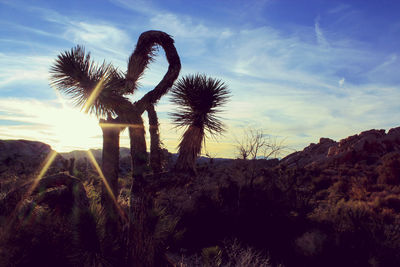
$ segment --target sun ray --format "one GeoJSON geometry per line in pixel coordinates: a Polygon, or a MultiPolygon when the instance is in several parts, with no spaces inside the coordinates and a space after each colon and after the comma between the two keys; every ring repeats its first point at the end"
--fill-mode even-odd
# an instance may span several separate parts
{"type": "Polygon", "coordinates": [[[88,149],[87,153],[90,161],[98,173],[104,184],[106,188],[107,192],[112,199],[121,217],[127,222],[127,218],[125,213],[122,209],[117,201],[117,200],[109,185],[109,184],[104,175],[92,152],[89,150],[88,149]]]}
{"type": "Polygon", "coordinates": [[[32,193],[36,188],[40,181],[46,173],[55,159],[58,153],[56,151],[52,150],[47,156],[42,165],[43,166],[40,171],[38,175],[34,180],[32,184],[23,196],[16,206],[13,212],[11,213],[8,226],[11,226],[14,222],[17,217],[18,213],[22,206],[25,199],[31,195],[32,193]]]}
{"type": "Polygon", "coordinates": [[[141,128],[144,126],[142,125],[136,124],[120,123],[99,123],[100,127],[105,128],[123,128],[127,127],[134,128],[141,128]]]}
{"type": "Polygon", "coordinates": [[[88,113],[92,105],[99,95],[103,89],[104,87],[105,82],[107,78],[107,73],[105,73],[96,86],[90,95],[85,104],[82,108],[81,111],[83,110],[86,114],[88,113]]]}
{"type": "Polygon", "coordinates": [[[40,181],[46,173],[55,159],[58,153],[56,151],[52,150],[47,156],[44,162],[43,166],[40,171],[38,175],[35,179],[33,183],[27,192],[25,197],[29,196],[35,189],[40,181]]]}

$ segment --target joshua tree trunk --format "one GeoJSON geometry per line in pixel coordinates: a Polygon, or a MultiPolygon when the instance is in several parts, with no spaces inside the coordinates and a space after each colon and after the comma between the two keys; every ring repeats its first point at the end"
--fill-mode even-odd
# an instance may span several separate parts
{"type": "Polygon", "coordinates": [[[106,257],[115,257],[115,246],[114,244],[118,235],[118,220],[119,216],[117,207],[116,206],[119,192],[118,191],[118,182],[119,160],[119,141],[121,128],[117,127],[112,127],[112,123],[117,121],[109,117],[107,120],[100,120],[100,125],[102,129],[103,133],[102,167],[102,171],[109,187],[102,183],[102,189],[101,200],[105,213],[105,232],[104,249],[106,257]]]}
{"type": "Polygon", "coordinates": [[[158,173],[162,171],[162,153],[160,143],[159,126],[157,114],[154,108],[154,105],[150,105],[147,110],[149,122],[150,142],[150,166],[152,169],[154,173],[158,173]]]}
{"type": "Polygon", "coordinates": [[[126,78],[126,86],[128,90],[133,90],[138,79],[151,59],[154,45],[161,45],[165,51],[167,59],[169,63],[168,71],[157,86],[128,108],[124,115],[133,126],[129,128],[133,173],[132,171],[133,178],[131,190],[130,209],[130,213],[129,248],[132,249],[129,256],[129,261],[136,266],[144,266],[148,267],[155,266],[155,256],[156,246],[153,240],[153,230],[149,221],[149,217],[153,204],[152,198],[146,192],[145,188],[146,186],[143,177],[147,162],[147,156],[144,126],[141,116],[150,106],[155,104],[168,90],[173,84],[179,74],[181,66],[179,57],[175,48],[173,39],[166,33],[158,31],[149,31],[141,34],[134,52],[129,60],[126,78]]]}
{"type": "Polygon", "coordinates": [[[131,150],[132,162],[133,170],[132,174],[135,179],[142,179],[144,173],[146,169],[148,157],[147,156],[145,137],[145,133],[144,124],[141,116],[137,114],[131,113],[131,117],[130,119],[134,126],[129,127],[130,144],[131,150]]]}
{"type": "Polygon", "coordinates": [[[103,133],[103,139],[102,162],[102,171],[111,190],[109,193],[106,187],[103,182],[102,191],[102,200],[103,204],[108,205],[110,202],[110,207],[105,208],[110,208],[110,212],[114,204],[112,199],[110,196],[111,192],[116,199],[118,196],[118,182],[119,160],[119,144],[120,134],[121,128],[117,127],[112,127],[111,124],[116,121],[110,118],[106,120],[100,120],[100,125],[102,129],[103,133]]]}
{"type": "Polygon", "coordinates": [[[130,207],[129,217],[130,219],[130,227],[129,234],[130,238],[128,246],[130,250],[128,257],[130,263],[134,263],[134,266],[154,266],[154,256],[155,247],[153,241],[153,236],[151,232],[149,232],[148,215],[152,208],[152,199],[146,194],[145,187],[144,173],[147,166],[147,157],[144,126],[142,118],[139,114],[132,112],[130,114],[130,123],[134,124],[129,129],[133,171],[133,179],[131,188],[130,207]]]}
{"type": "Polygon", "coordinates": [[[156,224],[154,220],[154,213],[152,216],[153,206],[153,199],[147,188],[145,179],[136,179],[132,185],[133,197],[131,195],[131,216],[133,216],[130,233],[132,243],[129,247],[131,248],[130,261],[134,266],[147,267],[155,266],[157,244],[155,243],[154,236],[154,232],[156,224]]]}
{"type": "Polygon", "coordinates": [[[185,131],[182,140],[179,145],[179,154],[176,165],[176,169],[180,171],[186,171],[192,174],[196,173],[195,166],[196,160],[201,151],[202,143],[204,135],[204,128],[192,125],[185,131]]]}
{"type": "Polygon", "coordinates": [[[70,158],[69,160],[69,164],[68,169],[69,175],[74,176],[75,159],[76,158],[70,158]]]}

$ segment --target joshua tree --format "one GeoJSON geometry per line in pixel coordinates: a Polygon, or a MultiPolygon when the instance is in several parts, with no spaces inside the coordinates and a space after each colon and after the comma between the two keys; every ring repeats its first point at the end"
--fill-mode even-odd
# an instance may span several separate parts
{"type": "MultiPolygon", "coordinates": [[[[76,46],[70,50],[60,54],[55,63],[50,70],[51,75],[50,77],[52,85],[61,92],[65,94],[72,99],[77,106],[81,106],[87,113],[93,113],[100,118],[107,116],[107,120],[100,119],[100,125],[103,131],[103,151],[102,166],[103,172],[111,188],[112,194],[117,195],[117,189],[119,149],[119,132],[123,129],[116,127],[102,127],[108,123],[112,123],[117,120],[112,118],[117,114],[115,108],[123,101],[128,101],[123,95],[127,93],[125,90],[125,79],[123,74],[116,69],[110,64],[103,63],[102,65],[98,66],[91,60],[90,53],[86,54],[84,48],[80,46],[76,46]]],[[[107,193],[103,194],[107,198],[107,193]]]]}
{"type": "Polygon", "coordinates": [[[122,102],[129,102],[123,95],[128,92],[125,90],[125,79],[123,74],[116,69],[110,64],[104,63],[98,67],[90,58],[90,53],[86,54],[84,48],[79,45],[69,51],[60,54],[51,69],[51,80],[53,86],[74,100],[75,104],[82,107],[87,113],[93,113],[100,118],[100,123],[103,133],[102,171],[106,181],[102,184],[102,191],[101,198],[103,206],[106,211],[106,242],[104,242],[106,253],[112,253],[113,244],[118,230],[118,210],[115,202],[118,195],[119,146],[119,135],[123,127],[110,127],[111,124],[119,122],[121,118],[113,118],[116,114],[116,108],[122,102]],[[106,116],[106,120],[102,119],[106,116]]]}
{"type": "MultiPolygon", "coordinates": [[[[158,31],[148,31],[141,34],[136,47],[129,60],[126,77],[111,65],[104,63],[99,67],[90,60],[90,53],[86,54],[84,49],[78,46],[59,55],[55,64],[50,70],[52,84],[59,90],[72,98],[77,106],[82,106],[86,112],[93,113],[100,118],[107,116],[107,120],[100,120],[104,136],[108,141],[103,143],[103,171],[112,186],[117,179],[119,138],[119,132],[124,128],[118,127],[120,124],[130,124],[129,130],[130,134],[132,160],[135,177],[142,177],[147,161],[144,125],[141,116],[146,109],[149,113],[150,120],[153,125],[158,125],[157,118],[153,105],[166,93],[178,76],[181,67],[179,57],[175,48],[173,39],[166,33],[158,31]],[[124,95],[133,93],[137,87],[137,83],[147,66],[152,60],[155,45],[161,45],[165,51],[169,66],[167,73],[156,87],[136,102],[132,104],[124,95]],[[110,166],[110,168],[104,168],[104,164],[110,166]],[[114,123],[117,127],[110,127],[114,123]]],[[[158,134],[158,130],[149,132],[158,134]]],[[[152,138],[152,140],[159,140],[159,138],[152,138]]],[[[158,147],[159,143],[153,146],[158,147]]],[[[111,186],[114,192],[115,187],[111,186]]]]}
{"type": "MultiPolygon", "coordinates": [[[[147,157],[144,127],[142,117],[143,112],[147,110],[153,124],[156,114],[153,105],[164,95],[173,84],[179,74],[181,66],[179,57],[175,48],[173,39],[166,33],[158,31],[148,31],[141,34],[134,51],[129,60],[127,72],[125,76],[109,64],[104,63],[98,68],[90,59],[90,54],[85,55],[84,49],[78,46],[70,51],[61,54],[51,70],[51,75],[52,84],[58,89],[74,99],[76,104],[84,107],[85,111],[94,113],[99,117],[107,116],[107,120],[100,120],[103,132],[103,172],[110,185],[116,185],[112,190],[116,196],[119,153],[119,133],[122,129],[121,124],[129,127],[133,173],[133,182],[131,190],[131,205],[132,211],[135,215],[134,227],[130,234],[131,238],[135,247],[131,260],[141,266],[154,266],[154,248],[152,243],[146,240],[151,238],[148,227],[146,225],[147,213],[151,207],[151,201],[144,190],[143,175],[147,162],[147,157]],[[155,88],[146,94],[138,102],[132,103],[123,95],[133,93],[137,87],[137,83],[154,54],[154,48],[158,44],[164,49],[169,65],[167,73],[155,88]],[[112,123],[117,127],[109,127],[112,123]],[[132,201],[135,194],[135,202],[132,201]]],[[[159,140],[159,138],[152,138],[152,140],[159,140]]]]}
{"type": "Polygon", "coordinates": [[[143,177],[145,167],[147,163],[147,157],[144,127],[141,115],[147,110],[150,117],[156,114],[153,106],[169,89],[177,78],[179,74],[181,66],[179,57],[175,48],[173,39],[165,33],[157,31],[149,31],[144,33],[140,36],[135,50],[129,59],[128,70],[126,76],[126,88],[128,91],[135,88],[136,82],[142,74],[147,65],[152,59],[154,46],[159,45],[164,49],[169,64],[168,71],[158,85],[151,91],[146,94],[138,101],[133,104],[128,110],[124,111],[127,117],[128,122],[134,126],[129,128],[133,171],[133,181],[131,189],[131,193],[130,206],[132,210],[131,214],[134,214],[133,227],[130,231],[133,249],[129,260],[139,266],[155,266],[155,252],[156,250],[152,235],[153,230],[148,222],[152,207],[152,197],[146,192],[143,177]]]}
{"type": "Polygon", "coordinates": [[[195,162],[201,151],[203,140],[204,142],[205,131],[207,131],[212,135],[221,134],[224,130],[224,125],[216,115],[220,111],[218,108],[227,102],[230,93],[227,87],[222,81],[211,78],[208,78],[204,75],[197,74],[195,75],[189,75],[182,78],[177,82],[172,90],[172,97],[171,101],[179,106],[176,112],[170,114],[176,127],[186,127],[186,130],[179,145],[179,154],[176,166],[177,170],[195,172],[195,162]]]}
{"type": "Polygon", "coordinates": [[[143,122],[141,115],[159,100],[169,89],[177,78],[179,74],[181,66],[179,57],[175,48],[173,39],[168,34],[158,31],[149,31],[144,33],[140,36],[136,47],[128,62],[128,70],[126,76],[126,86],[127,90],[134,89],[137,81],[142,74],[148,64],[152,59],[155,44],[160,45],[165,51],[166,57],[169,63],[168,71],[158,85],[151,91],[146,94],[138,101],[134,103],[132,108],[127,111],[130,123],[136,125],[129,128],[131,145],[132,160],[134,171],[135,181],[140,180],[143,174],[147,161],[147,156],[143,122]]]}

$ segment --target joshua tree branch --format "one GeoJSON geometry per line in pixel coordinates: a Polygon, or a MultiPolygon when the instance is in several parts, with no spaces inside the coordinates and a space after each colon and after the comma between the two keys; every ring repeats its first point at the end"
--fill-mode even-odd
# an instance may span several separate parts
{"type": "Polygon", "coordinates": [[[162,168],[161,163],[162,159],[162,155],[160,143],[159,125],[158,120],[157,114],[155,110],[154,105],[150,105],[147,110],[149,122],[150,141],[150,165],[154,173],[156,173],[161,172],[162,168]]]}
{"type": "Polygon", "coordinates": [[[140,115],[147,109],[149,105],[154,104],[167,92],[177,78],[181,68],[181,63],[172,38],[166,33],[159,31],[148,31],[141,34],[138,41],[136,48],[129,60],[126,78],[126,87],[133,90],[136,83],[142,74],[147,65],[151,60],[153,53],[153,47],[156,45],[160,45],[164,49],[169,64],[168,71],[158,85],[151,91],[146,94],[138,101],[134,104],[137,111],[140,115]]]}

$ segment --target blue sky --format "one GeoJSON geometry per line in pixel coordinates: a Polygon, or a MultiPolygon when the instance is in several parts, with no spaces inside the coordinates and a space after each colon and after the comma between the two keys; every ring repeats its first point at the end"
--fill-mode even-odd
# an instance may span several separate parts
{"type": "MultiPolygon", "coordinates": [[[[95,118],[81,113],[66,99],[49,86],[48,71],[58,54],[78,44],[84,45],[98,63],[107,60],[125,72],[127,61],[141,32],[153,29],[164,31],[173,36],[182,62],[181,75],[192,73],[203,73],[223,80],[232,91],[232,97],[222,116],[229,129],[223,137],[208,140],[206,150],[215,156],[235,157],[234,138],[240,138],[245,128],[263,128],[265,132],[286,140],[286,144],[297,151],[322,137],[329,137],[336,140],[373,128],[385,129],[400,126],[400,1],[371,1],[277,0],[185,1],[181,0],[161,1],[106,0],[90,1],[38,1],[0,0],[0,139],[31,139],[46,142],[59,151],[102,146],[101,131],[95,118]]],[[[157,107],[161,122],[161,132],[164,143],[171,152],[175,150],[180,132],[173,129],[167,114],[174,109],[165,95],[157,107]]],[[[146,73],[136,99],[156,85],[166,71],[167,64],[162,49],[146,73]]],[[[125,133],[121,139],[121,146],[128,146],[128,139],[125,133]]]]}

